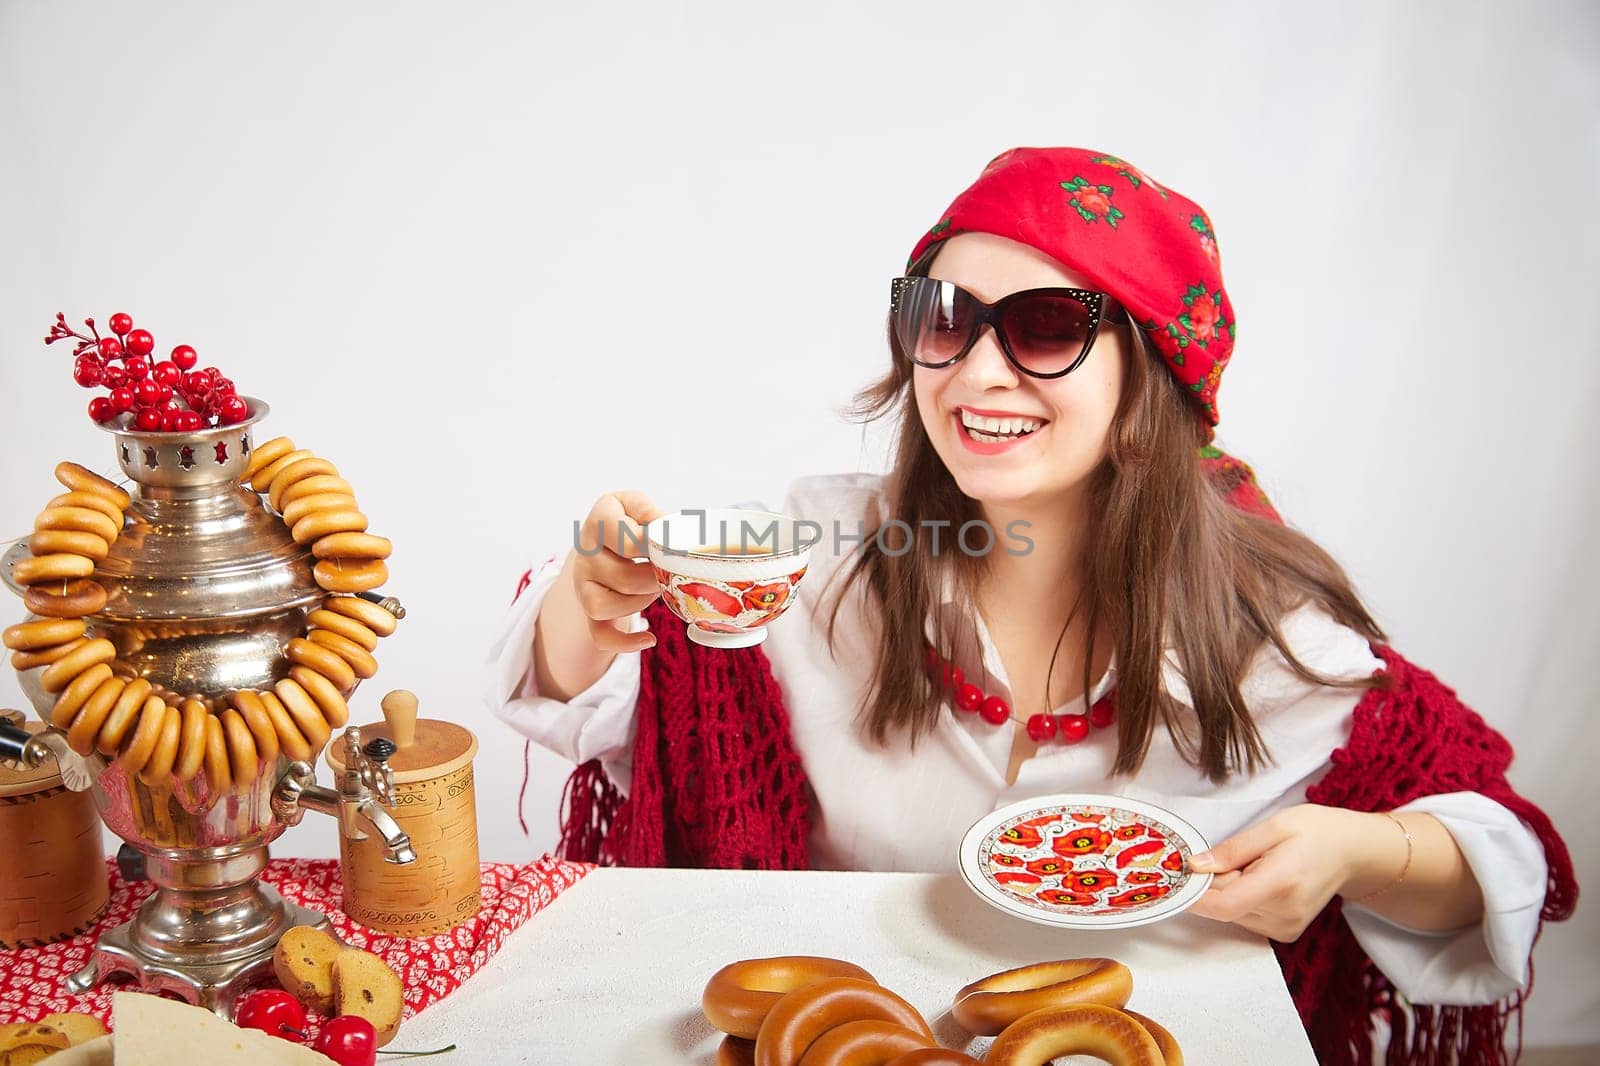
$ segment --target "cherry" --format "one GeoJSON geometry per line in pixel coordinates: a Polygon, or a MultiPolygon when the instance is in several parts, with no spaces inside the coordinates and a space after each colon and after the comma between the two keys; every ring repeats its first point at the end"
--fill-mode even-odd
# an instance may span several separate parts
{"type": "Polygon", "coordinates": [[[1089,722],[1097,728],[1106,728],[1116,721],[1116,707],[1114,701],[1109,699],[1105,699],[1092,706],[1088,714],[1089,722]]]}
{"type": "Polygon", "coordinates": [[[155,363],[151,373],[156,381],[164,385],[174,387],[180,384],[184,373],[173,361],[166,360],[155,363]]]}
{"type": "Polygon", "coordinates": [[[213,384],[222,379],[223,375],[220,369],[214,366],[203,368],[201,372],[209,378],[213,384]]]}
{"type": "Polygon", "coordinates": [[[1043,742],[1053,737],[1057,730],[1057,723],[1055,717],[1049,714],[1039,713],[1030,716],[1027,721],[1027,731],[1029,738],[1036,742],[1043,742]]]}
{"type": "Polygon", "coordinates": [[[120,388],[126,385],[129,379],[125,370],[121,367],[113,364],[105,367],[103,379],[103,384],[107,387],[113,389],[120,388]]]}
{"type": "Polygon", "coordinates": [[[120,356],[124,350],[122,344],[116,337],[108,337],[100,340],[98,346],[98,352],[103,358],[110,359],[120,356]]]}
{"type": "Polygon", "coordinates": [[[117,412],[107,396],[97,396],[90,401],[88,408],[89,414],[92,420],[98,423],[106,423],[116,416],[117,412]]]}
{"type": "Polygon", "coordinates": [[[283,1039],[298,1042],[304,1037],[307,1021],[305,1009],[289,992],[279,989],[262,989],[251,993],[239,1001],[233,1021],[241,1027],[257,1029],[283,1039]]]}
{"type": "Polygon", "coordinates": [[[102,384],[104,379],[104,372],[99,363],[80,358],[75,365],[73,378],[77,384],[86,388],[94,388],[102,384]]]}
{"type": "Polygon", "coordinates": [[[170,385],[158,383],[157,387],[159,391],[158,404],[165,406],[170,404],[174,395],[174,390],[170,385]]]}
{"type": "Polygon", "coordinates": [[[342,1015],[325,1022],[312,1046],[314,1050],[328,1057],[341,1066],[375,1066],[377,1051],[376,1032],[371,1023],[364,1018],[353,1015],[342,1015]]]}
{"type": "Polygon", "coordinates": [[[161,409],[161,422],[160,429],[165,432],[174,432],[180,430],[179,415],[183,412],[175,408],[161,409]]]}
{"type": "Polygon", "coordinates": [[[132,390],[124,386],[119,386],[111,389],[109,399],[117,413],[123,413],[133,410],[135,404],[135,400],[132,390]]]}
{"type": "Polygon", "coordinates": [[[178,345],[171,350],[171,361],[182,371],[192,370],[197,363],[197,352],[189,345],[178,345]]]}
{"type": "Polygon", "coordinates": [[[217,393],[225,396],[235,394],[236,390],[234,383],[231,379],[224,377],[219,377],[213,381],[213,390],[217,393]]]}
{"type": "Polygon", "coordinates": [[[130,379],[138,382],[149,376],[152,371],[151,364],[148,359],[139,357],[124,357],[124,370],[130,379]]]}
{"type": "Polygon", "coordinates": [[[190,432],[197,431],[207,426],[207,419],[202,413],[190,410],[178,412],[181,421],[180,427],[183,431],[190,432]]]}
{"type": "Polygon", "coordinates": [[[231,425],[247,420],[249,414],[248,402],[236,395],[230,394],[222,399],[219,411],[219,417],[222,424],[231,425]]]}
{"type": "Polygon", "coordinates": [[[154,338],[148,331],[141,329],[129,331],[124,342],[126,350],[134,356],[146,356],[154,349],[154,338]]]}
{"type": "Polygon", "coordinates": [[[152,378],[146,378],[137,382],[133,389],[135,399],[138,404],[148,406],[158,406],[163,402],[160,390],[162,386],[152,378]]]}
{"type": "Polygon", "coordinates": [[[125,313],[116,313],[109,318],[109,324],[111,331],[119,336],[126,335],[132,328],[132,317],[125,313]]]}
{"type": "Polygon", "coordinates": [[[205,394],[211,390],[211,379],[202,371],[191,371],[184,374],[181,383],[183,393],[186,397],[205,394]]]}
{"type": "Polygon", "coordinates": [[[151,406],[139,407],[134,420],[134,426],[141,431],[156,431],[163,428],[163,418],[162,413],[158,408],[151,406]]]}

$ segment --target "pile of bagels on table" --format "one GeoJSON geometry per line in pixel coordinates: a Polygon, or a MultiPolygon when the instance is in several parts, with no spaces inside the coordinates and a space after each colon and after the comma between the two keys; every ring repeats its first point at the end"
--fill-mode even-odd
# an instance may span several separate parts
{"type": "MultiPolygon", "coordinates": [[[[842,960],[811,956],[787,956],[735,961],[717,971],[707,983],[701,1002],[706,1020],[726,1035],[717,1049],[717,1066],[978,1066],[980,1061],[963,1051],[941,1046],[921,1013],[858,966],[842,960]]],[[[1150,1017],[1124,1009],[1134,990],[1129,968],[1110,958],[1083,958],[1038,963],[996,973],[973,982],[957,991],[949,1011],[954,1021],[971,1035],[995,1037],[981,1061],[988,1066],[1039,1066],[1057,1057],[1075,1054],[1095,1056],[1115,1066],[1183,1066],[1183,1054],[1174,1036],[1150,1017]]]]}

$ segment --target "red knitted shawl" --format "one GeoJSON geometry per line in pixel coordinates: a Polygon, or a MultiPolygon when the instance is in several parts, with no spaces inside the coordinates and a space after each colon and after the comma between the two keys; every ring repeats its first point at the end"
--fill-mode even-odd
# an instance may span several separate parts
{"type": "MultiPolygon", "coordinates": [[[[729,651],[706,649],[687,640],[684,628],[658,600],[646,613],[659,643],[643,653],[631,787],[624,799],[595,760],[578,767],[566,784],[561,852],[567,858],[618,865],[799,870],[808,867],[809,786],[791,736],[782,694],[759,647],[729,651]]],[[[1549,883],[1541,917],[1554,922],[1571,916],[1578,892],[1568,851],[1543,811],[1514,792],[1504,776],[1513,754],[1509,743],[1431,674],[1382,647],[1375,649],[1387,665],[1387,683],[1368,690],[1356,707],[1350,742],[1332,755],[1332,769],[1307,793],[1310,802],[1363,811],[1384,811],[1429,794],[1474,790],[1508,807],[1539,835],[1549,864],[1549,883]]],[[[1373,1037],[1381,1020],[1391,1034],[1385,1063],[1424,1066],[1507,1062],[1504,1046],[1509,1016],[1520,1013],[1525,993],[1492,1006],[1408,1006],[1363,952],[1341,916],[1336,896],[1295,942],[1274,945],[1290,991],[1320,1062],[1326,1066],[1367,1066],[1375,1061],[1373,1037]]]]}

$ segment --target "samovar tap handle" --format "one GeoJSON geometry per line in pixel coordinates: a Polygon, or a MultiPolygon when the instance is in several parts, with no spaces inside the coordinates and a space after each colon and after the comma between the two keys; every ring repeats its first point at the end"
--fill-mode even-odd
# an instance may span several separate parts
{"type": "Polygon", "coordinates": [[[89,790],[108,763],[97,751],[85,757],[70,748],[63,733],[54,729],[48,729],[36,734],[29,733],[23,726],[24,718],[20,712],[9,709],[0,712],[0,760],[30,768],[37,767],[48,758],[55,759],[64,784],[70,791],[81,792],[89,790]]]}

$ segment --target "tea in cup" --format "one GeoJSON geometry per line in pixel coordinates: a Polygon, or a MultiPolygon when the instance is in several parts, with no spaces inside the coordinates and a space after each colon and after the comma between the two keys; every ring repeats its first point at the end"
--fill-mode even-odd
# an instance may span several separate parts
{"type": "Polygon", "coordinates": [[[706,647],[733,648],[754,646],[766,639],[766,625],[786,610],[807,567],[811,549],[819,536],[804,537],[805,524],[782,514],[742,509],[688,510],[657,518],[645,527],[646,549],[667,607],[687,624],[689,639],[706,647]]]}

